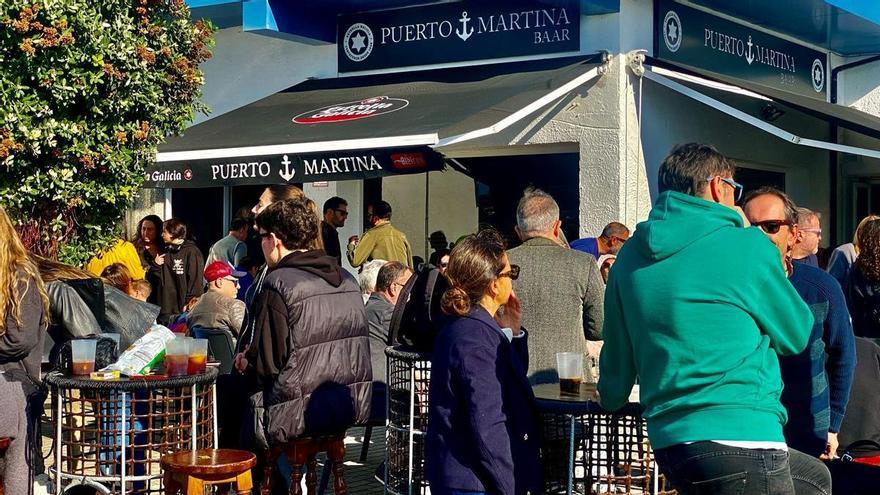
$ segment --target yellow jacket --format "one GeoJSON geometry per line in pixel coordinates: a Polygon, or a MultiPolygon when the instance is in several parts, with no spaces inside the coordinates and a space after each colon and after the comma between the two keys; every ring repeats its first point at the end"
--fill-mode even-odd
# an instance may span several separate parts
{"type": "Polygon", "coordinates": [[[350,244],[347,251],[348,259],[353,267],[357,267],[368,261],[375,259],[380,259],[388,261],[397,261],[412,268],[412,251],[405,234],[395,228],[389,223],[384,223],[368,230],[362,237],[356,247],[350,244]]]}
{"type": "Polygon", "coordinates": [[[129,270],[134,281],[145,278],[145,272],[138,254],[134,245],[130,242],[120,239],[112,248],[96,256],[89,261],[86,266],[86,270],[98,277],[106,267],[115,263],[120,263],[126,266],[129,270]]]}

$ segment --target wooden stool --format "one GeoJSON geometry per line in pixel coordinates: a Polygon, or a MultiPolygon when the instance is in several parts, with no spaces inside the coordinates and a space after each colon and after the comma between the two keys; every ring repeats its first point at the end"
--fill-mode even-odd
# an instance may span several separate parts
{"type": "Polygon", "coordinates": [[[203,449],[194,451],[183,451],[162,456],[160,463],[165,472],[164,479],[164,486],[166,495],[176,495],[178,491],[182,491],[186,495],[204,495],[205,485],[212,485],[234,483],[236,492],[240,495],[250,495],[253,486],[251,470],[256,464],[256,457],[253,453],[245,451],[228,449],[203,449]]]}
{"type": "MultiPolygon", "coordinates": [[[[5,458],[5,454],[11,443],[12,438],[8,437],[0,437],[0,459],[5,458]]],[[[4,495],[5,491],[4,480],[1,472],[0,474],[0,495],[4,495]]]]}
{"type": "Polygon", "coordinates": [[[327,453],[327,461],[332,467],[334,478],[334,494],[339,495],[347,495],[347,489],[344,479],[344,469],[343,465],[345,457],[344,436],[335,436],[308,438],[303,438],[295,440],[269,451],[266,456],[266,462],[261,490],[261,495],[271,495],[272,487],[271,481],[274,465],[281,453],[286,454],[291,467],[291,480],[290,495],[303,495],[300,483],[302,479],[302,466],[307,465],[306,483],[308,495],[317,495],[317,454],[323,452],[327,453]]]}

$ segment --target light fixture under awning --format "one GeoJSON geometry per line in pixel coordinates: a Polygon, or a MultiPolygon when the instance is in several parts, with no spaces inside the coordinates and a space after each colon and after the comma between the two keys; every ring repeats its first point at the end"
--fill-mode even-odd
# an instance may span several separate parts
{"type": "Polygon", "coordinates": [[[871,137],[880,139],[880,119],[855,109],[795,95],[739,80],[724,77],[716,79],[710,75],[691,70],[678,69],[673,66],[648,58],[645,63],[644,77],[653,82],[670,89],[793,144],[875,158],[880,158],[880,150],[845,145],[801,136],[708,95],[698,89],[716,90],[775,103],[792,108],[812,116],[871,137]]]}
{"type": "Polygon", "coordinates": [[[155,162],[147,167],[147,187],[199,187],[349,180],[442,169],[444,161],[437,148],[500,132],[561,98],[602,73],[607,54],[447,69],[308,81],[187,129],[182,136],[170,138],[159,150],[155,162]]]}

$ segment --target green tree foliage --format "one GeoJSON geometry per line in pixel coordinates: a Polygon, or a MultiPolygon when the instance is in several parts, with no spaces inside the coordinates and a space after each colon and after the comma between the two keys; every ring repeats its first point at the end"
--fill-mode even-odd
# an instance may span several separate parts
{"type": "Polygon", "coordinates": [[[0,202],[11,214],[26,245],[36,253],[79,265],[118,237],[124,212],[130,206],[144,180],[144,167],[155,155],[156,147],[168,135],[181,133],[198,111],[207,111],[200,101],[203,76],[197,65],[211,56],[213,26],[204,21],[190,21],[190,11],[182,0],[0,0],[0,202]]]}

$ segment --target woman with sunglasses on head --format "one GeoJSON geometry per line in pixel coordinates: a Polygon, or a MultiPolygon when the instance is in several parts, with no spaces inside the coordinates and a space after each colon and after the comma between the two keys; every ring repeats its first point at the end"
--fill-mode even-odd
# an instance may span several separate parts
{"type": "Polygon", "coordinates": [[[502,237],[496,230],[483,230],[464,239],[452,251],[446,273],[450,286],[442,298],[442,310],[449,317],[435,343],[432,356],[428,428],[426,440],[426,469],[432,492],[436,495],[479,494],[520,494],[541,492],[538,433],[535,400],[525,372],[528,367],[527,335],[520,327],[521,312],[519,302],[512,290],[512,281],[519,276],[519,267],[509,264],[502,237]]]}

